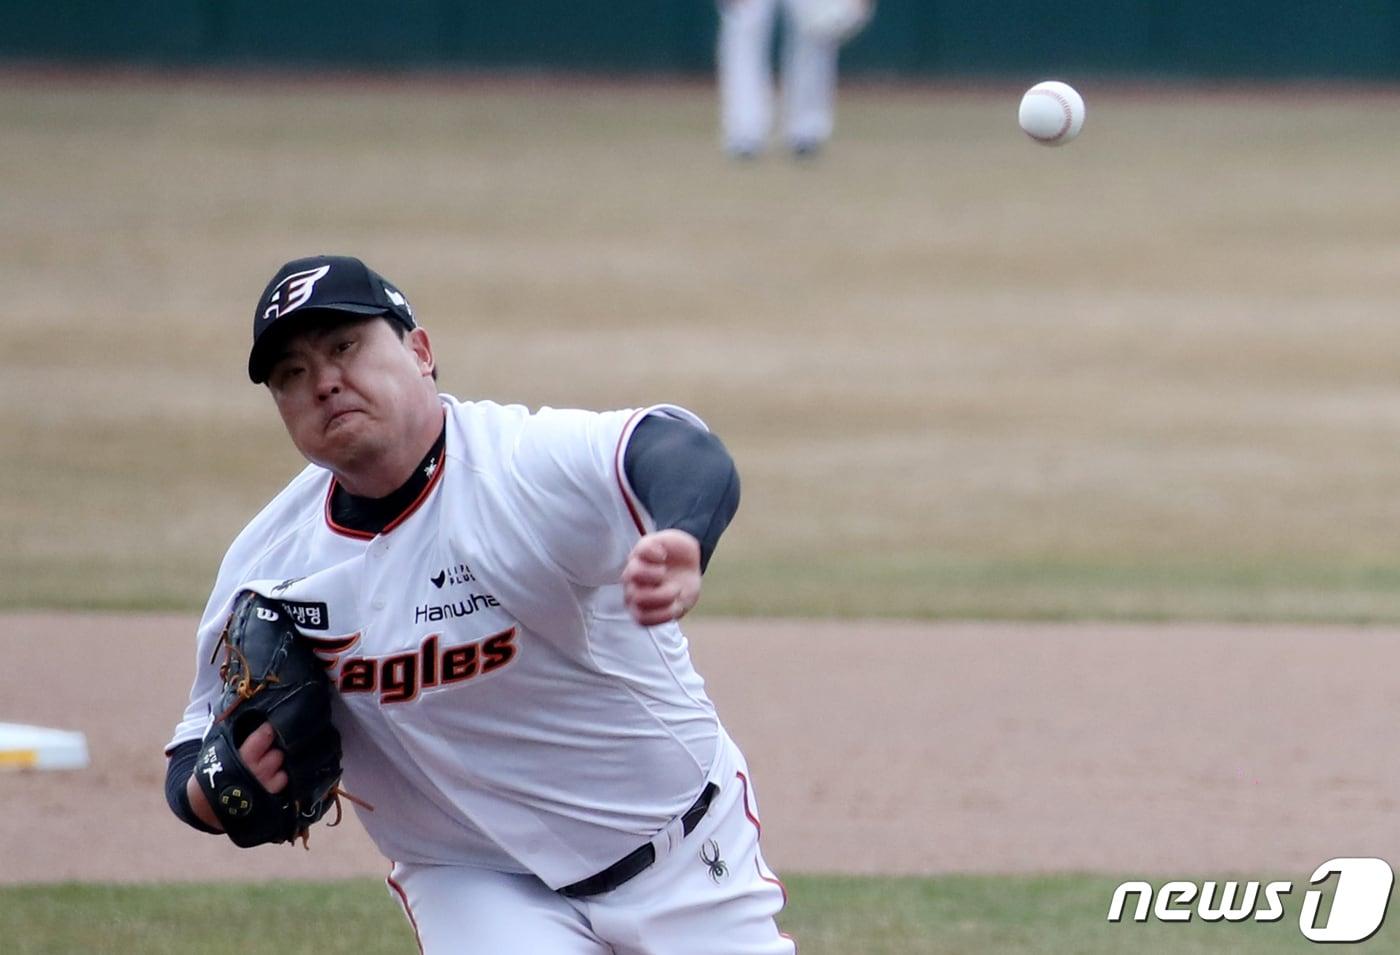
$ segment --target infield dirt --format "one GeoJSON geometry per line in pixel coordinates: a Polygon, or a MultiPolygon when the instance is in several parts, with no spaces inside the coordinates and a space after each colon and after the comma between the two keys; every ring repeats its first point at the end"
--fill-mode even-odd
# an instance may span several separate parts
{"type": "MultiPolygon", "coordinates": [[[[1379,629],[1173,625],[1034,625],[749,621],[701,618],[687,625],[695,656],[727,726],[749,755],[761,800],[767,856],[779,872],[894,873],[1096,871],[1135,876],[1287,875],[1304,880],[1321,861],[1344,854],[1400,858],[1400,763],[1393,758],[1391,715],[1400,701],[1400,631],[1379,629]]],[[[0,617],[0,720],[78,729],[87,734],[93,764],[75,773],[0,773],[0,882],[203,880],[383,875],[388,869],[351,815],[339,829],[316,828],[309,851],[284,846],[245,851],[184,828],[163,805],[164,746],[182,709],[193,665],[192,617],[17,614],[0,617]]]]}

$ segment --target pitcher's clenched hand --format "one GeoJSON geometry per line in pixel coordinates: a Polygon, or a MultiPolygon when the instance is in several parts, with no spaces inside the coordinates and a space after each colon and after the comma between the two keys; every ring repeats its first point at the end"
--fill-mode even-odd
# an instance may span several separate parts
{"type": "Polygon", "coordinates": [[[635,620],[644,626],[654,626],[679,619],[698,603],[701,587],[701,549],[698,540],[687,532],[676,529],[664,529],[642,537],[633,548],[622,574],[625,604],[635,620]]]}

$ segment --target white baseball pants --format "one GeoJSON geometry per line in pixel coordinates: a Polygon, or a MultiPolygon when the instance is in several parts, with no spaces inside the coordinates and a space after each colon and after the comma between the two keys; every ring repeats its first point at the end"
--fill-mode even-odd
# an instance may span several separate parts
{"type": "Polygon", "coordinates": [[[833,129],[839,43],[817,39],[796,28],[795,8],[811,0],[719,0],[720,19],[717,60],[722,135],[725,148],[735,154],[760,152],[766,143],[773,123],[774,86],[770,55],[778,4],[784,7],[785,26],[781,62],[783,133],[787,146],[819,146],[830,138],[833,129]]]}
{"type": "Polygon", "coordinates": [[[716,955],[795,955],[796,943],[779,931],[774,918],[785,903],[785,891],[760,855],[757,803],[741,755],[726,739],[734,757],[734,768],[715,781],[722,786],[701,823],[666,856],[612,892],[584,899],[565,898],[533,876],[502,873],[465,866],[395,864],[387,882],[414,929],[422,955],[716,955]]]}

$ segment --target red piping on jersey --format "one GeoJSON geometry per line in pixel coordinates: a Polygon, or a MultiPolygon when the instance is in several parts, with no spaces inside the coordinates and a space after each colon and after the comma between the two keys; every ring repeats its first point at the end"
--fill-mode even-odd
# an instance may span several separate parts
{"type": "MultiPolygon", "coordinates": [[[[401,514],[383,528],[380,534],[387,534],[408,519],[421,505],[435,487],[442,475],[447,455],[444,449],[437,463],[433,474],[417,497],[407,506],[401,514]]],[[[334,491],[338,484],[338,479],[333,477],[327,492],[324,507],[325,520],[330,529],[338,534],[360,540],[371,540],[378,535],[345,527],[336,523],[332,517],[331,502],[334,491]]]]}
{"type": "Polygon", "coordinates": [[[424,950],[422,940],[416,920],[413,914],[406,894],[402,887],[394,880],[392,870],[386,878],[386,883],[399,897],[401,904],[413,930],[420,955],[424,955],[424,950]]]}
{"type": "Polygon", "coordinates": [[[647,532],[641,518],[624,481],[624,451],[625,439],[629,438],[633,430],[634,423],[647,412],[645,408],[633,414],[624,427],[618,441],[615,453],[615,475],[619,489],[632,519],[640,534],[644,536],[647,532]]]}
{"type": "MultiPolygon", "coordinates": [[[[761,823],[750,807],[750,793],[749,782],[744,772],[735,772],[743,787],[743,805],[745,814],[756,830],[756,838],[761,840],[761,823]]],[[[764,873],[761,863],[761,853],[756,850],[755,855],[755,863],[756,873],[761,880],[777,886],[782,894],[783,906],[787,905],[788,895],[785,887],[781,881],[774,876],[764,873]]],[[[779,931],[779,935],[793,944],[794,955],[797,951],[797,944],[795,939],[787,933],[779,931]]]]}
{"type": "Polygon", "coordinates": [[[750,808],[749,783],[746,776],[743,772],[736,772],[736,776],[740,780],[743,787],[744,799],[743,797],[744,810],[746,815],[757,831],[760,839],[761,837],[761,823],[750,808]]]}

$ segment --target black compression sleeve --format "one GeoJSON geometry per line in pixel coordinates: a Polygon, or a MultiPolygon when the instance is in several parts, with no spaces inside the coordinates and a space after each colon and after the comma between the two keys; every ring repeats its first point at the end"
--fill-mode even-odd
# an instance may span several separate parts
{"type": "Polygon", "coordinates": [[[701,570],[705,570],[721,535],[738,509],[741,485],[731,457],[717,437],[697,427],[669,417],[651,415],[642,420],[633,431],[624,455],[624,469],[630,485],[659,528],[681,528],[696,537],[701,546],[701,570]]]}
{"type": "Polygon", "coordinates": [[[219,830],[211,828],[196,816],[189,804],[186,784],[193,772],[201,747],[201,740],[191,740],[178,744],[170,751],[165,786],[167,802],[176,816],[192,827],[204,832],[218,834],[219,830]]]}

